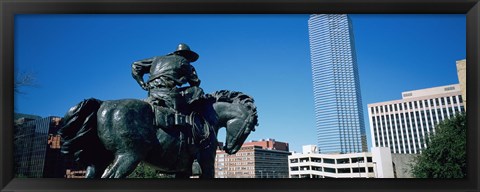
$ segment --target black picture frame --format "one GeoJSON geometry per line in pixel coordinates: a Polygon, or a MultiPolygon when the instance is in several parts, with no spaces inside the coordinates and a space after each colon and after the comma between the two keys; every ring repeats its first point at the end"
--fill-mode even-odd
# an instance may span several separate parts
{"type": "Polygon", "coordinates": [[[402,190],[417,191],[479,191],[479,156],[478,139],[480,138],[478,130],[480,117],[478,111],[479,82],[480,28],[480,4],[478,0],[301,0],[257,0],[253,1],[215,0],[204,0],[199,2],[194,0],[143,0],[139,1],[129,0],[103,0],[99,1],[61,0],[0,0],[1,59],[0,84],[1,92],[0,109],[0,191],[214,191],[357,191],[398,191],[402,190]],[[334,13],[415,13],[442,14],[447,13],[466,14],[467,20],[467,91],[468,104],[467,108],[468,122],[467,150],[468,176],[464,179],[336,179],[228,179],[200,180],[196,179],[184,180],[123,179],[105,180],[79,179],[27,179],[13,178],[14,173],[13,164],[13,106],[14,95],[13,91],[14,53],[14,20],[16,14],[135,14],[138,13],[148,14],[153,13],[170,13],[227,14],[236,13],[255,14],[334,13]]]}

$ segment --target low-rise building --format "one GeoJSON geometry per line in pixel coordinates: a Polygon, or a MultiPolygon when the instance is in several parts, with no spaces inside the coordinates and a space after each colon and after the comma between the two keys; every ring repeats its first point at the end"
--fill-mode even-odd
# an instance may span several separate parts
{"type": "Polygon", "coordinates": [[[322,154],[318,153],[318,148],[314,145],[305,145],[302,153],[294,153],[288,157],[289,175],[290,178],[394,178],[394,171],[390,149],[385,147],[376,147],[372,148],[372,152],[348,153],[346,154],[322,154]]]}
{"type": "Polygon", "coordinates": [[[288,143],[276,141],[272,139],[267,140],[255,141],[244,143],[241,149],[236,154],[230,155],[219,149],[217,152],[215,163],[215,178],[288,178],[288,155],[290,155],[288,143]]]}

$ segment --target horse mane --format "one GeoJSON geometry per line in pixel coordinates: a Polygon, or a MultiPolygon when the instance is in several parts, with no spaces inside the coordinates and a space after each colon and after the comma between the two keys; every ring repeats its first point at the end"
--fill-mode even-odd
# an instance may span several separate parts
{"type": "Polygon", "coordinates": [[[206,94],[207,97],[211,97],[215,98],[217,102],[223,102],[236,103],[244,105],[252,112],[254,116],[253,121],[254,125],[258,125],[258,118],[257,109],[254,103],[254,99],[252,97],[241,92],[235,91],[224,90],[220,90],[215,92],[211,94],[206,94]]]}

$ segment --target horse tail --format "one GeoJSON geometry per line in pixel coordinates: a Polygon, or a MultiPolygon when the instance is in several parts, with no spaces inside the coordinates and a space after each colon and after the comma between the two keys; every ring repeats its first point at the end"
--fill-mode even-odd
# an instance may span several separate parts
{"type": "Polygon", "coordinates": [[[62,126],[58,132],[61,137],[62,141],[61,151],[63,154],[72,155],[76,161],[87,164],[92,164],[95,156],[97,156],[106,151],[101,143],[97,133],[97,112],[103,102],[100,100],[92,98],[84,100],[72,108],[67,112],[62,120],[62,126]]]}

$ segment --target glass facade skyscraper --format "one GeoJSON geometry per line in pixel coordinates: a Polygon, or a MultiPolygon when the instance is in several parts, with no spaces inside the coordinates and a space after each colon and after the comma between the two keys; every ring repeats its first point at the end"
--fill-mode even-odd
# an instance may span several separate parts
{"type": "Polygon", "coordinates": [[[318,143],[320,149],[320,153],[350,153],[367,151],[366,136],[364,124],[358,70],[356,58],[352,25],[349,17],[345,14],[315,14],[310,16],[308,21],[314,95],[315,114],[318,143]]]}
{"type": "Polygon", "coordinates": [[[15,173],[15,177],[20,178],[24,177],[29,178],[63,178],[66,173],[66,169],[79,169],[78,163],[73,162],[73,157],[62,155],[60,152],[60,138],[57,134],[57,132],[60,127],[61,118],[52,116],[44,118],[36,116],[20,114],[21,115],[15,114],[19,117],[15,121],[14,147],[15,173]]]}

